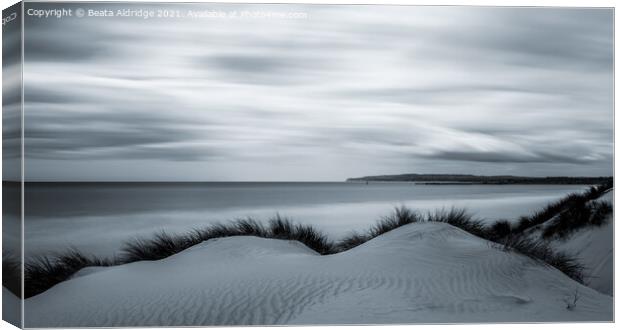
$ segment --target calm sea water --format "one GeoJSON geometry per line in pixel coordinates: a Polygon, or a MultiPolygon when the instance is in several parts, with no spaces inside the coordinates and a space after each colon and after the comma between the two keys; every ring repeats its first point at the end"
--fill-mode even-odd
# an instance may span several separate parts
{"type": "Polygon", "coordinates": [[[231,219],[250,216],[265,220],[277,213],[290,217],[299,222],[314,225],[335,239],[353,230],[364,230],[395,207],[403,205],[422,210],[456,207],[463,207],[485,221],[493,221],[500,218],[512,220],[530,213],[546,204],[571,192],[584,190],[585,186],[567,185],[418,185],[409,183],[276,183],[111,183],[46,184],[26,184],[25,197],[26,218],[25,251],[27,256],[52,253],[70,247],[98,255],[111,255],[118,251],[124,241],[133,237],[150,235],[157,231],[182,232],[216,222],[225,222],[231,219]]]}

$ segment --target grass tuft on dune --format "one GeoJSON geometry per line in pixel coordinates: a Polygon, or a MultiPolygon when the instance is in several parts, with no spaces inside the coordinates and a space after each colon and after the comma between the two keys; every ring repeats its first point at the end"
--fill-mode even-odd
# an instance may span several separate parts
{"type": "Polygon", "coordinates": [[[93,256],[87,256],[74,249],[70,249],[62,253],[50,257],[43,256],[32,258],[24,265],[24,297],[27,298],[38,294],[61,282],[65,281],[72,277],[76,272],[86,267],[101,266],[111,266],[121,264],[116,260],[103,259],[93,256]]]}
{"type": "Polygon", "coordinates": [[[17,296],[21,296],[21,263],[17,257],[9,253],[3,253],[2,260],[2,285],[17,296]]]}
{"type": "Polygon", "coordinates": [[[330,254],[334,252],[334,244],[328,239],[326,235],[309,225],[296,224],[290,219],[277,215],[268,220],[267,226],[251,218],[241,219],[225,224],[217,224],[201,229],[194,229],[190,233],[178,235],[171,235],[164,232],[157,233],[152,239],[138,238],[126,243],[121,252],[120,263],[126,263],[144,260],[158,260],[163,259],[205,241],[216,238],[239,236],[253,236],[265,238],[299,241],[320,254],[330,254]]]}
{"type": "Polygon", "coordinates": [[[498,241],[504,251],[514,251],[527,256],[538,262],[551,266],[561,271],[568,276],[579,283],[584,284],[584,266],[580,264],[577,258],[561,252],[554,251],[547,242],[540,240],[535,240],[529,237],[522,235],[510,235],[498,241]]]}

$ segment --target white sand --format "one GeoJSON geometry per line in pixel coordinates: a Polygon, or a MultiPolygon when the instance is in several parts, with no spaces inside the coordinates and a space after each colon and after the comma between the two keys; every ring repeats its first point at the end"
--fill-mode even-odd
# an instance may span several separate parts
{"type": "Polygon", "coordinates": [[[300,243],[252,237],[235,237],[208,241],[161,261],[139,262],[120,266],[87,270],[39,295],[26,300],[26,327],[143,326],[151,325],[294,324],[451,322],[607,321],[612,320],[612,298],[575,282],[556,269],[546,267],[518,254],[505,252],[478,238],[450,225],[439,223],[420,223],[401,227],[344,253],[321,257],[300,243]],[[564,301],[571,297],[577,287],[580,297],[575,310],[568,310],[564,301]]]}

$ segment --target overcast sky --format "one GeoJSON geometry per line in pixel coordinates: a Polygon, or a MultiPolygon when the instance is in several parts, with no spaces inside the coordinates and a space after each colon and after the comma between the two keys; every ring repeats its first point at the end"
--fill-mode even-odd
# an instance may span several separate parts
{"type": "MultiPolygon", "coordinates": [[[[212,19],[68,18],[26,19],[25,92],[26,180],[161,180],[274,181],[339,180],[362,175],[409,173],[456,173],[548,176],[563,175],[612,175],[613,139],[612,67],[613,55],[611,9],[557,9],[459,7],[224,5],[204,4],[176,5],[167,9],[192,10],[253,10],[307,13],[307,19],[262,18],[212,19]]],[[[48,4],[27,4],[32,8],[53,8],[48,4]]],[[[122,6],[107,4],[105,8],[118,9],[122,6]]],[[[160,8],[135,5],[131,8],[160,8]]]]}

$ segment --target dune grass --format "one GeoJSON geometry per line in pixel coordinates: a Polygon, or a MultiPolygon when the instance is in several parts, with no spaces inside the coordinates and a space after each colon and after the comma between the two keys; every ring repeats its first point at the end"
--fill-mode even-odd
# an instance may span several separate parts
{"type": "Polygon", "coordinates": [[[21,296],[21,262],[17,257],[10,253],[3,253],[2,260],[2,285],[15,295],[19,297],[21,296]]]}
{"type": "Polygon", "coordinates": [[[404,206],[400,206],[395,208],[391,214],[383,217],[374,225],[364,233],[353,232],[341,239],[336,245],[336,250],[340,252],[351,249],[385,233],[405,225],[413,223],[426,222],[438,222],[447,223],[480,237],[486,238],[486,233],[484,225],[481,221],[473,219],[471,215],[467,213],[465,209],[452,208],[448,210],[442,209],[424,214],[410,209],[404,206]]]}
{"type": "Polygon", "coordinates": [[[313,227],[309,225],[295,224],[288,218],[282,218],[279,215],[269,221],[268,238],[291,240],[295,240],[300,242],[322,255],[332,254],[336,252],[334,243],[328,239],[326,235],[313,227]]]}
{"type": "Polygon", "coordinates": [[[558,238],[563,239],[572,233],[582,228],[589,226],[600,226],[604,224],[608,218],[608,215],[612,213],[613,209],[612,205],[608,202],[604,201],[592,201],[588,203],[584,202],[578,203],[560,213],[557,217],[549,221],[542,231],[542,237],[545,239],[558,238]]]}
{"type": "Polygon", "coordinates": [[[126,263],[144,260],[161,260],[202,242],[216,238],[239,236],[255,236],[265,238],[299,241],[318,253],[323,255],[334,253],[334,244],[328,239],[326,235],[311,226],[296,224],[289,219],[277,215],[268,221],[267,226],[251,218],[241,219],[225,224],[217,224],[201,229],[195,229],[186,234],[172,235],[163,232],[157,233],[154,237],[147,239],[138,238],[126,243],[122,249],[120,261],[126,263]]]}
{"type": "Polygon", "coordinates": [[[163,232],[155,234],[152,238],[148,239],[141,238],[137,238],[127,243],[123,246],[120,259],[127,263],[139,261],[154,260],[159,260],[180,252],[192,246],[187,236],[174,236],[163,232]]]}
{"type": "Polygon", "coordinates": [[[575,257],[569,255],[564,253],[554,251],[546,241],[541,240],[537,240],[519,234],[517,235],[510,235],[501,239],[496,243],[500,243],[503,250],[508,251],[514,251],[527,256],[538,262],[552,266],[578,282],[583,284],[584,276],[583,274],[584,268],[575,257]]]}
{"type": "Polygon", "coordinates": [[[439,222],[446,223],[461,229],[474,235],[485,239],[489,239],[488,230],[482,221],[473,218],[465,209],[452,208],[449,210],[442,209],[432,213],[428,213],[427,217],[427,221],[432,222],[439,222]]]}
{"type": "Polygon", "coordinates": [[[550,203],[530,216],[524,216],[519,219],[518,224],[513,230],[513,232],[521,233],[528,229],[539,225],[549,220],[558,214],[566,210],[577,207],[587,202],[598,198],[609,189],[613,187],[613,182],[611,180],[602,184],[590,187],[589,189],[581,193],[572,193],[557,201],[550,203]]]}
{"type": "MultiPolygon", "coordinates": [[[[365,232],[360,233],[354,232],[337,242],[333,242],[323,233],[312,226],[294,223],[291,219],[276,215],[265,224],[251,218],[241,219],[224,224],[220,223],[200,229],[195,229],[187,233],[174,235],[163,232],[158,233],[150,238],[136,238],[124,244],[119,255],[112,259],[101,259],[94,256],[87,256],[73,249],[51,257],[39,257],[28,260],[25,265],[25,298],[41,293],[58,283],[68,279],[81,269],[93,266],[110,266],[148,260],[161,260],[202,242],[217,238],[240,236],[255,236],[265,238],[299,241],[322,256],[347,251],[385,233],[408,224],[423,222],[440,222],[452,225],[481,238],[500,244],[507,251],[517,252],[554,267],[558,269],[579,282],[583,282],[582,267],[573,257],[553,251],[547,243],[526,237],[525,230],[546,221],[559,214],[562,220],[549,226],[554,234],[568,233],[581,225],[601,225],[612,209],[609,203],[590,201],[601,196],[611,186],[601,185],[592,188],[582,194],[571,194],[557,202],[551,203],[540,211],[529,217],[524,217],[516,226],[505,220],[500,220],[488,226],[473,217],[463,209],[443,209],[424,214],[402,206],[397,208],[390,214],[382,218],[365,232]],[[589,200],[587,218],[583,209],[589,200]]],[[[7,263],[6,271],[12,272],[19,264],[11,264],[8,258],[3,258],[3,266],[7,263]]],[[[4,286],[12,290],[19,287],[19,276],[16,284],[14,279],[4,286]]]]}
{"type": "Polygon", "coordinates": [[[30,258],[24,265],[24,297],[27,298],[45,291],[53,286],[70,278],[77,272],[82,269],[87,267],[104,266],[111,266],[120,264],[117,260],[106,259],[85,255],[74,249],[70,249],[62,253],[50,257],[46,256],[30,258]]]}
{"type": "Polygon", "coordinates": [[[486,234],[489,240],[496,242],[507,236],[511,235],[513,232],[513,225],[507,220],[499,220],[494,223],[486,228],[486,234]]]}
{"type": "Polygon", "coordinates": [[[375,224],[364,233],[353,232],[341,239],[336,245],[335,250],[341,252],[349,250],[385,233],[402,226],[413,223],[425,221],[424,217],[408,208],[403,206],[399,207],[396,207],[392,213],[383,217],[375,224]]]}

